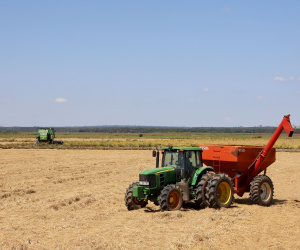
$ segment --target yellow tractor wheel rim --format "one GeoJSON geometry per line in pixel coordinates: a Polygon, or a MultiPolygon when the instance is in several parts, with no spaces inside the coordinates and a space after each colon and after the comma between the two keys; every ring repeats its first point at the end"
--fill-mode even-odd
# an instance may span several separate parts
{"type": "Polygon", "coordinates": [[[226,182],[221,182],[218,187],[217,190],[217,198],[220,203],[224,205],[225,205],[230,201],[231,195],[231,190],[230,185],[226,182]]]}

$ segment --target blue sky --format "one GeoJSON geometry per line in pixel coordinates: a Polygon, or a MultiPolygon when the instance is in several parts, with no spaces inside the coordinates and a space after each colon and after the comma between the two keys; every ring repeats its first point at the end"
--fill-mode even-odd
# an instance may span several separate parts
{"type": "Polygon", "coordinates": [[[4,1],[0,1],[0,113],[1,117],[0,126],[73,126],[98,125],[205,126],[277,126],[283,116],[290,113],[292,124],[300,126],[300,1],[112,1],[4,1]]]}

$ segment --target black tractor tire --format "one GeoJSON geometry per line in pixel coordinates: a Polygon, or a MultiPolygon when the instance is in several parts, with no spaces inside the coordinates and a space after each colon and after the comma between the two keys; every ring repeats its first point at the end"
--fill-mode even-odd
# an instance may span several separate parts
{"type": "Polygon", "coordinates": [[[136,210],[142,208],[144,208],[148,203],[148,201],[146,200],[139,200],[132,196],[133,185],[134,186],[136,186],[140,183],[136,182],[131,184],[130,184],[128,188],[126,189],[124,201],[125,201],[125,204],[128,210],[136,210]]]}
{"type": "Polygon", "coordinates": [[[159,196],[159,204],[162,212],[163,211],[171,211],[180,210],[183,204],[183,196],[182,191],[180,188],[173,184],[172,184],[165,186],[162,190],[159,196]]]}
{"type": "Polygon", "coordinates": [[[213,172],[209,172],[203,175],[202,176],[200,180],[196,186],[195,190],[196,200],[196,207],[202,209],[208,206],[209,204],[206,197],[206,187],[208,186],[209,182],[213,176],[214,174],[213,172]]]}
{"type": "Polygon", "coordinates": [[[264,175],[259,175],[254,178],[253,179],[250,184],[250,199],[251,199],[253,203],[263,206],[270,206],[273,200],[274,188],[273,184],[271,180],[268,176],[264,175]]]}
{"type": "Polygon", "coordinates": [[[212,179],[209,181],[209,185],[207,187],[206,197],[211,208],[222,208],[222,207],[226,208],[230,207],[233,202],[234,198],[234,193],[233,184],[230,178],[227,174],[223,173],[219,173],[219,174],[214,175],[212,179]]]}

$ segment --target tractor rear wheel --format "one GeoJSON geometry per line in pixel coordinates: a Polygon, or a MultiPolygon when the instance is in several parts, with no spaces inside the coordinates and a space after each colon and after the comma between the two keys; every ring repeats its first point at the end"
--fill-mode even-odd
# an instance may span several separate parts
{"type": "Polygon", "coordinates": [[[163,188],[159,196],[159,204],[161,208],[162,211],[169,211],[180,210],[182,206],[183,202],[183,195],[181,189],[173,184],[170,184],[163,188]]]}
{"type": "Polygon", "coordinates": [[[148,201],[146,200],[139,200],[135,197],[132,196],[132,194],[133,186],[137,186],[138,184],[138,182],[136,182],[129,185],[130,186],[126,189],[125,196],[125,200],[124,198],[125,204],[128,210],[134,210],[139,209],[145,207],[148,203],[148,201]]]}
{"type": "Polygon", "coordinates": [[[274,190],[273,184],[271,180],[268,176],[264,175],[258,175],[251,181],[250,186],[250,198],[253,202],[253,203],[264,206],[270,206],[272,202],[273,198],[274,190]]]}
{"type": "Polygon", "coordinates": [[[206,207],[207,205],[208,207],[208,202],[206,198],[206,187],[207,187],[210,180],[214,174],[213,172],[209,172],[203,175],[202,176],[196,187],[195,191],[196,197],[196,203],[197,207],[201,209],[206,207]]]}
{"type": "Polygon", "coordinates": [[[207,189],[206,197],[208,201],[210,207],[215,208],[219,208],[223,207],[226,208],[230,207],[233,202],[234,198],[234,193],[233,184],[230,178],[227,174],[221,173],[213,176],[213,177],[209,182],[207,189]]]}

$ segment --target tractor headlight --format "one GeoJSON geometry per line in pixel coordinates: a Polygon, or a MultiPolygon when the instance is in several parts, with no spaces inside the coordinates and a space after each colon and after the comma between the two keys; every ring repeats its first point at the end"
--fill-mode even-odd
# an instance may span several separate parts
{"type": "Polygon", "coordinates": [[[140,181],[139,184],[141,186],[149,186],[149,181],[140,181]]]}

